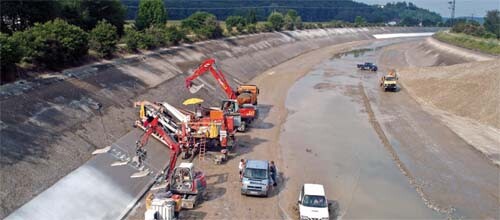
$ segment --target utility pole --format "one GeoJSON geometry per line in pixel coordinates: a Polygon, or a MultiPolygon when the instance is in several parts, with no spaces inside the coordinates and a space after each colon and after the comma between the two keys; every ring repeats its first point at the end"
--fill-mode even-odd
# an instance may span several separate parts
{"type": "Polygon", "coordinates": [[[448,4],[450,5],[449,8],[451,11],[451,25],[453,25],[455,17],[455,0],[451,0],[453,1],[449,1],[448,4]]]}

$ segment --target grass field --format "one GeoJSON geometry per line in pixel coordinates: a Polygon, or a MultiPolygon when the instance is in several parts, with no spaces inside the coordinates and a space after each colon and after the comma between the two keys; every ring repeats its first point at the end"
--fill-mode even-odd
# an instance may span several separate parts
{"type": "Polygon", "coordinates": [[[444,32],[440,32],[436,34],[435,33],[434,37],[439,40],[448,43],[465,48],[482,52],[495,55],[500,55],[500,40],[494,39],[488,39],[476,37],[464,34],[444,32]]]}

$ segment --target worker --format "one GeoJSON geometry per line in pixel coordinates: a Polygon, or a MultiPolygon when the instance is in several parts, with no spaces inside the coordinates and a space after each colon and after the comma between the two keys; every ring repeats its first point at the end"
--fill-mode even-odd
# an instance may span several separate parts
{"type": "Polygon", "coordinates": [[[202,118],[202,108],[201,104],[198,104],[195,110],[195,115],[197,119],[202,118]]]}
{"type": "Polygon", "coordinates": [[[273,186],[277,186],[276,176],[277,174],[277,169],[275,165],[274,161],[271,161],[270,165],[269,169],[270,167],[270,174],[273,182],[273,186]]]}
{"type": "Polygon", "coordinates": [[[245,167],[245,160],[243,159],[241,159],[239,163],[239,168],[240,182],[241,180],[243,175],[243,171],[245,167]]]}

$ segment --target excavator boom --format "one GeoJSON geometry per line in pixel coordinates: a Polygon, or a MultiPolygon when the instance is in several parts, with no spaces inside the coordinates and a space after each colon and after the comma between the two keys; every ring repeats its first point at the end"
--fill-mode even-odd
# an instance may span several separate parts
{"type": "Polygon", "coordinates": [[[229,99],[236,99],[236,95],[232,88],[231,88],[224,75],[221,71],[216,68],[215,59],[211,58],[210,58],[202,62],[202,63],[194,72],[192,75],[187,78],[186,79],[185,83],[187,88],[191,88],[193,86],[192,81],[205,73],[209,71],[213,76],[226,94],[229,99]]]}
{"type": "Polygon", "coordinates": [[[141,141],[137,143],[137,147],[140,151],[146,145],[149,139],[153,135],[157,135],[159,140],[161,141],[171,149],[168,173],[167,172],[167,177],[171,174],[176,164],[177,158],[180,151],[180,145],[171,138],[159,125],[159,117],[157,116],[150,121],[146,120],[142,126],[145,130],[145,131],[140,140],[141,141]]]}

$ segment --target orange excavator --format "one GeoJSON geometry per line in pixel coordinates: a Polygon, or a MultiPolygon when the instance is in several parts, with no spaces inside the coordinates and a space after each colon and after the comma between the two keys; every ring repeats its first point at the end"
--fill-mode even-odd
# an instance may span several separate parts
{"type": "Polygon", "coordinates": [[[191,76],[187,77],[185,81],[186,86],[190,91],[191,93],[195,93],[200,90],[203,85],[197,86],[193,85],[192,81],[207,72],[211,73],[227,96],[227,99],[222,101],[221,109],[226,112],[233,114],[238,113],[241,119],[241,122],[238,127],[238,131],[245,131],[248,124],[249,124],[258,117],[258,111],[256,106],[258,102],[257,97],[259,90],[256,85],[240,85],[235,91],[231,88],[223,73],[216,67],[215,59],[209,58],[200,64],[191,76]]]}

